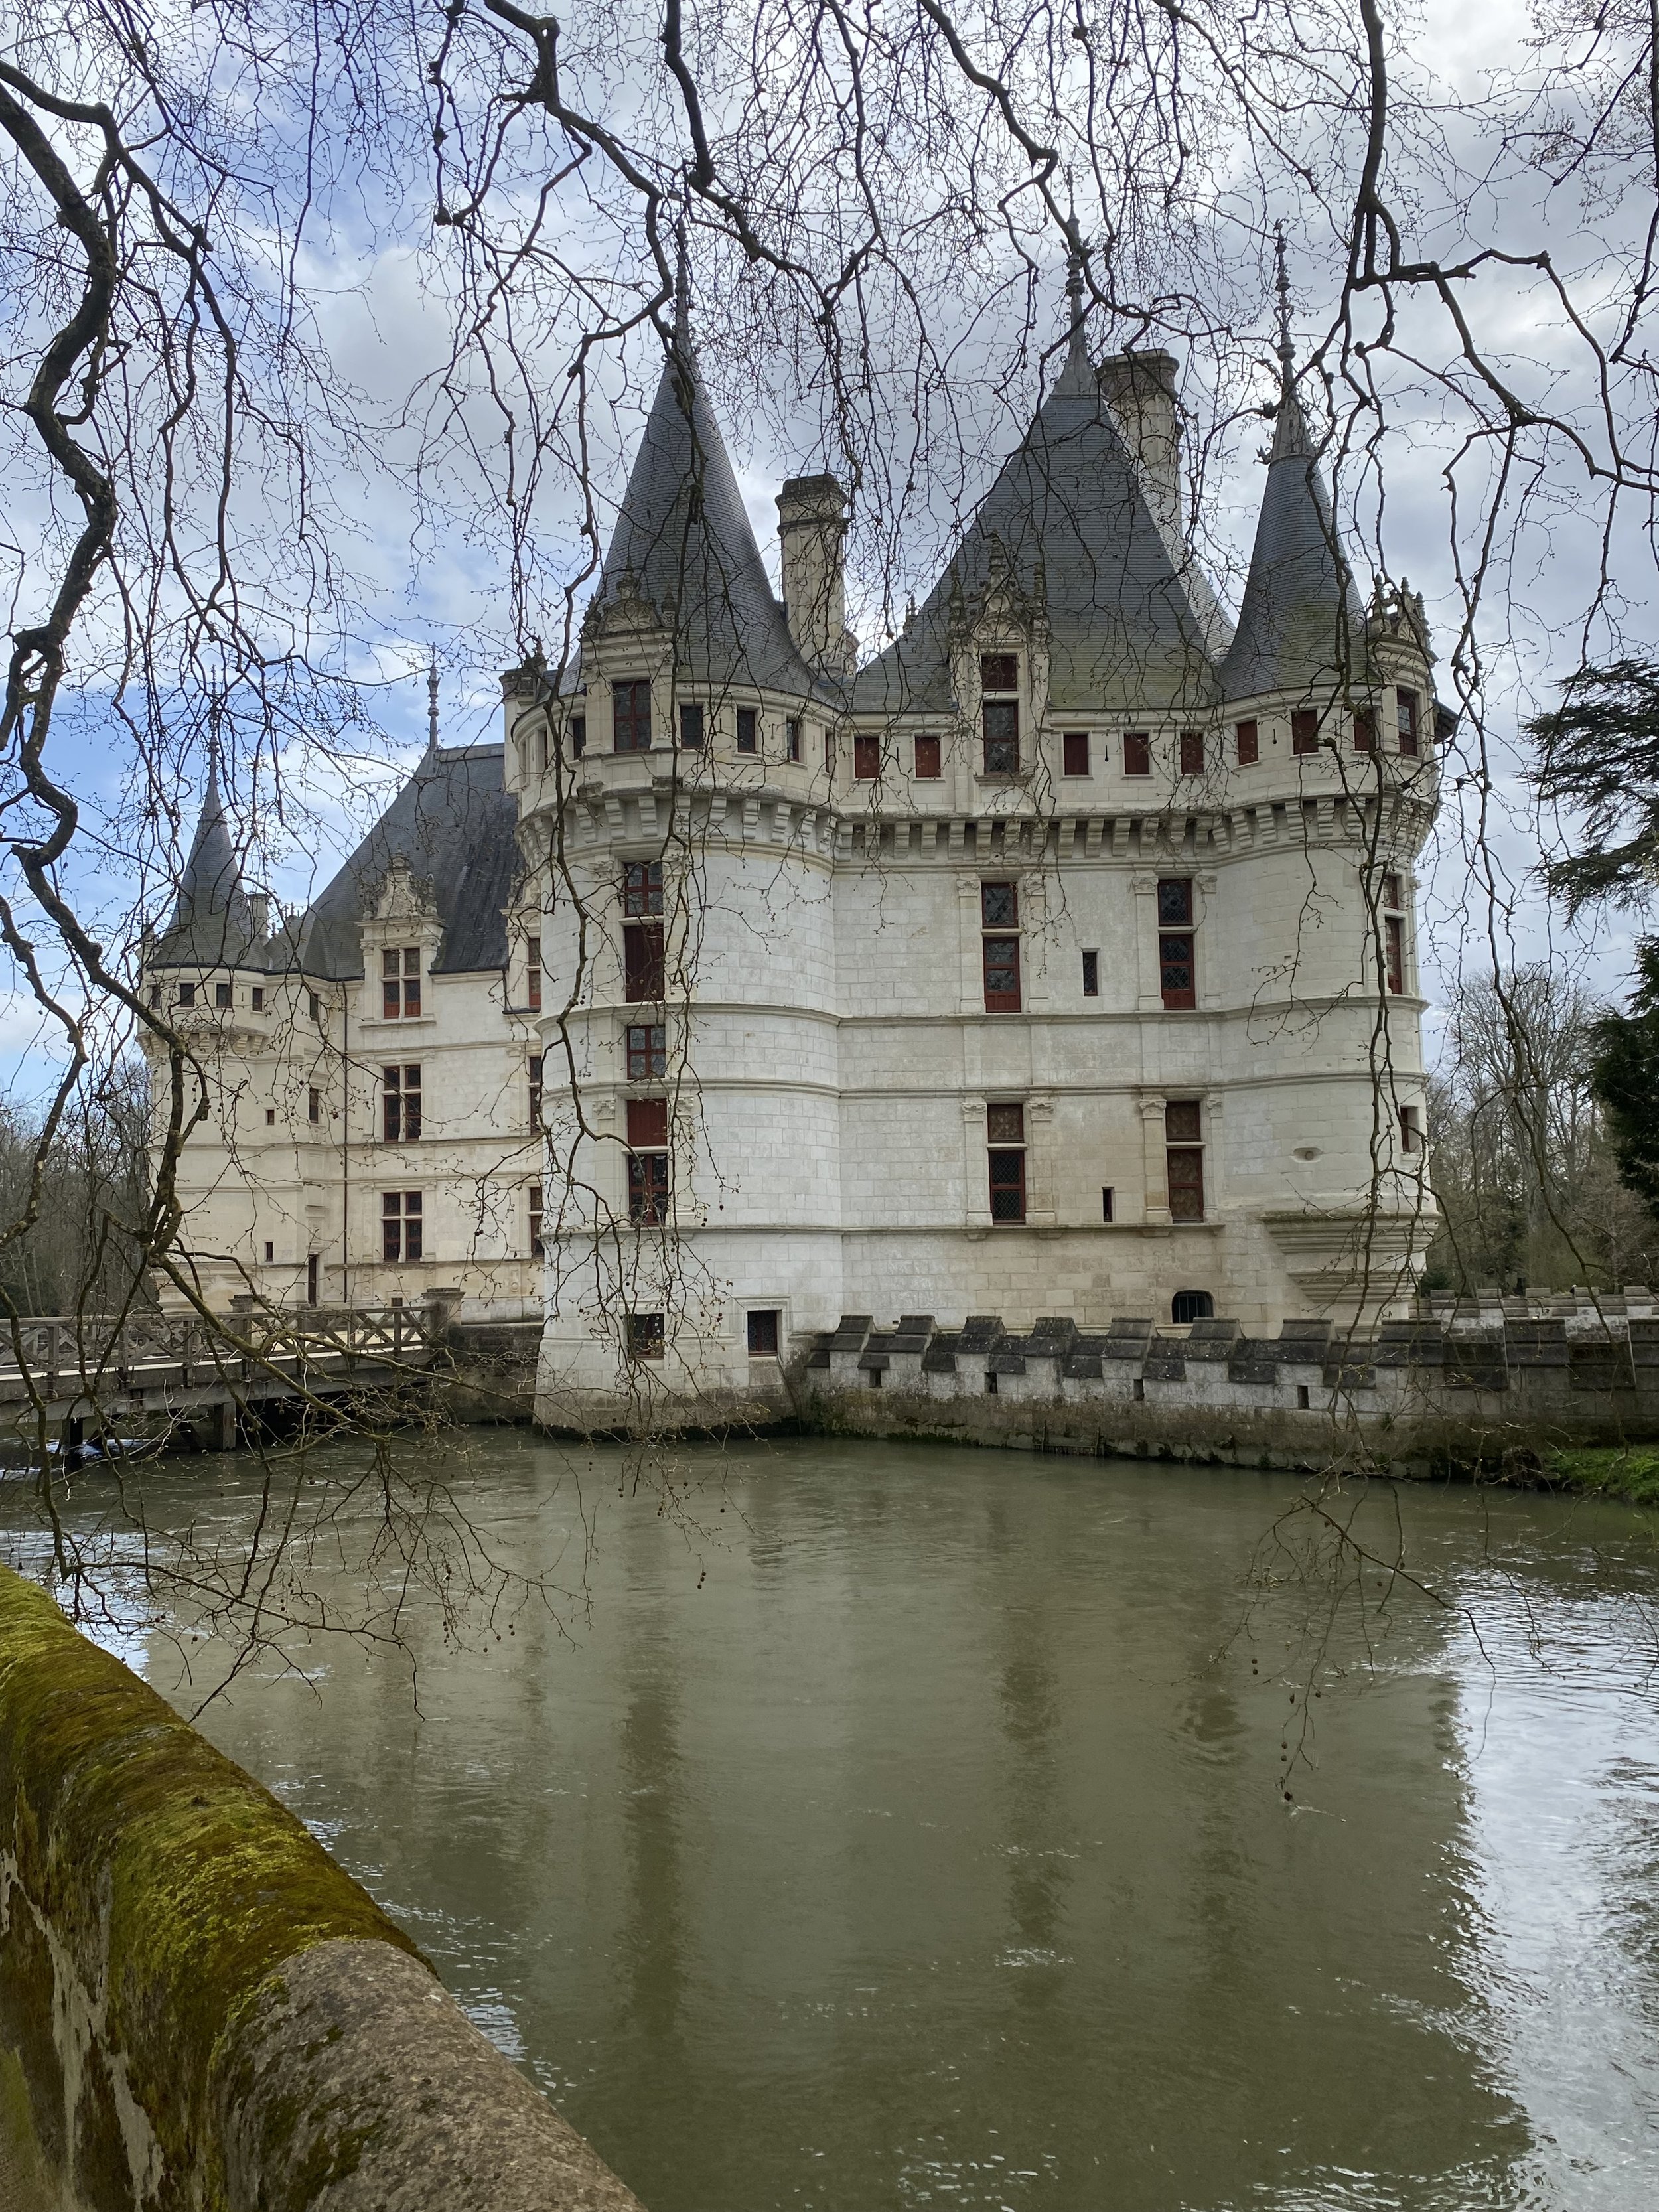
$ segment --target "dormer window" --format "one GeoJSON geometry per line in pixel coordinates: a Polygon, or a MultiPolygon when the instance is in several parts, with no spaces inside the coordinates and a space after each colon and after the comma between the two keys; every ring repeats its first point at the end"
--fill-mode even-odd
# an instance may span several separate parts
{"type": "Polygon", "coordinates": [[[418,946],[386,949],[381,954],[382,975],[383,1019],[417,1018],[422,1012],[421,951],[418,946]]]}
{"type": "Polygon", "coordinates": [[[1019,707],[1018,696],[1000,697],[997,694],[1017,694],[1018,686],[1018,656],[1006,653],[988,653],[981,656],[981,717],[984,747],[984,772],[988,775],[1014,775],[1019,771],[1019,707]]]}

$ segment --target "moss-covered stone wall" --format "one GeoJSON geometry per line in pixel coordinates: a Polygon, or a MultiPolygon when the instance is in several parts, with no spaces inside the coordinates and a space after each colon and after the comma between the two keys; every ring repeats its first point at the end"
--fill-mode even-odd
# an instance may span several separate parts
{"type": "Polygon", "coordinates": [[[0,1568],[0,2195],[75,2212],[340,2212],[444,2211],[639,2212],[632,2195],[459,2013],[408,1938],[276,1800],[212,1747],[117,1660],[76,1633],[45,1590],[0,1568]]]}

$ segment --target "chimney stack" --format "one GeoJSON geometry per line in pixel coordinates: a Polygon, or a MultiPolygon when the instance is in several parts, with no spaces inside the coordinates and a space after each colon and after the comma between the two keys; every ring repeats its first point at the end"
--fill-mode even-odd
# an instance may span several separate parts
{"type": "Polygon", "coordinates": [[[835,477],[821,474],[787,480],[777,499],[784,601],[789,632],[810,667],[839,678],[850,673],[856,658],[856,641],[845,624],[843,543],[847,529],[847,499],[835,477]]]}
{"type": "Polygon", "coordinates": [[[1186,544],[1179,453],[1180,428],[1176,400],[1176,362],[1167,351],[1128,351],[1103,359],[1097,371],[1100,389],[1139,470],[1143,488],[1154,520],[1173,555],[1186,544]]]}

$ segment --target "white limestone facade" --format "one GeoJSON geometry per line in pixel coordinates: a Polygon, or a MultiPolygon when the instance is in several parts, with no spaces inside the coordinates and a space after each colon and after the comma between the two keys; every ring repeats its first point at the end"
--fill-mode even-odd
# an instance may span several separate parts
{"type": "Polygon", "coordinates": [[[726,1406],[774,1387],[793,1341],[849,1314],[1073,1319],[1235,1317],[1255,1332],[1301,1315],[1370,1321],[1400,1307],[1431,1237],[1413,870],[1436,809],[1440,710],[1420,605],[1407,592],[1363,599],[1340,545],[1288,355],[1251,570],[1237,623],[1228,622],[1181,538],[1173,363],[1156,354],[1091,362],[1076,316],[1066,365],[904,635],[861,669],[844,623],[842,493],[825,476],[793,480],[779,500],[787,605],[767,577],[682,323],[583,628],[576,664],[508,673],[500,746],[431,750],[385,817],[313,908],[272,933],[246,892],[216,789],[169,927],[147,950],[147,978],[205,1072],[209,1107],[180,1158],[182,1238],[210,1302],[373,1303],[453,1289],[469,1316],[544,1315],[538,1404],[550,1420],[603,1418],[664,1395],[726,1406]],[[422,1252],[392,1254],[390,1197],[418,1197],[422,1252]],[[391,1009],[392,958],[412,960],[420,1007],[391,1009]],[[387,1108],[419,1068],[418,1133],[387,1108]]]}

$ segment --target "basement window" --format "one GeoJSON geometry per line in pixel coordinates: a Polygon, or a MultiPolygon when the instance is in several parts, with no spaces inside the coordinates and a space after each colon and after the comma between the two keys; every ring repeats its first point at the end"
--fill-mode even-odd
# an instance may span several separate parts
{"type": "Polygon", "coordinates": [[[746,1316],[747,1351],[750,1357],[776,1357],[779,1352],[781,1313],[779,1310],[750,1310],[746,1316]]]}
{"type": "Polygon", "coordinates": [[[629,1358],[637,1362],[660,1360],[665,1355],[665,1316],[659,1312],[632,1312],[626,1316],[626,1350],[629,1358]]]}

